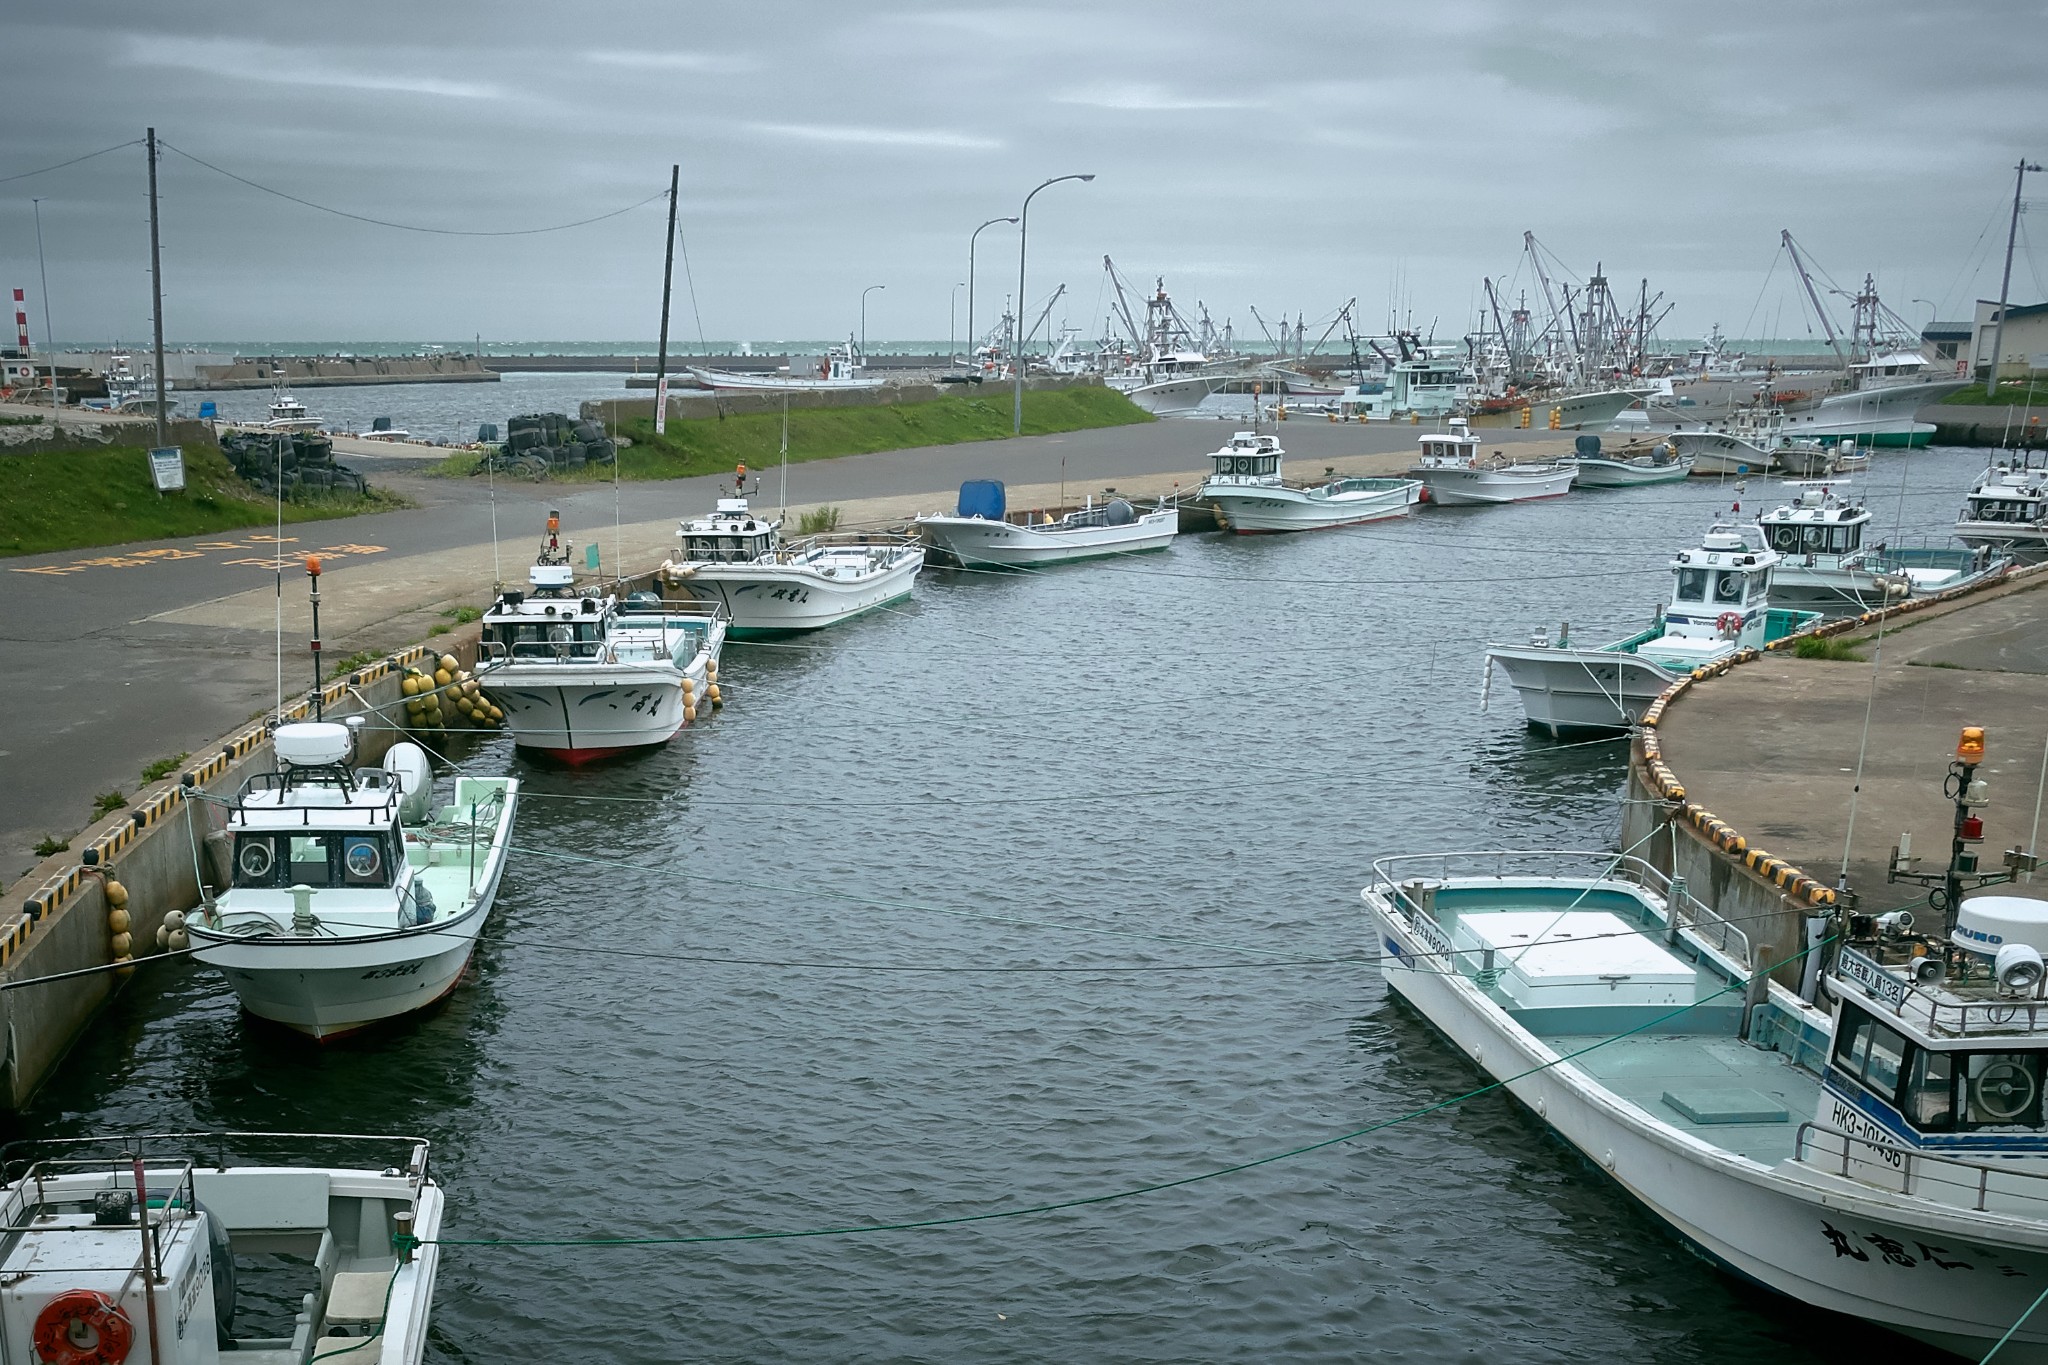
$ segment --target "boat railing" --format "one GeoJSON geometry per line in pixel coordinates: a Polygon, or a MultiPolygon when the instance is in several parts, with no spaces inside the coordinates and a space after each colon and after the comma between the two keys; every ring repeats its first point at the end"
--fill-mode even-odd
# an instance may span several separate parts
{"type": "Polygon", "coordinates": [[[1983,1212],[2048,1219],[2048,1172],[1972,1161],[1908,1149],[1890,1143],[1845,1133],[1813,1122],[1802,1123],[1796,1133],[1794,1161],[1903,1196],[1983,1212]]]}
{"type": "Polygon", "coordinates": [[[204,1131],[196,1132],[128,1133],[23,1140],[0,1146],[0,1178],[9,1183],[92,1173],[109,1168],[132,1177],[134,1159],[163,1168],[168,1158],[161,1154],[174,1150],[181,1169],[188,1173],[203,1168],[224,1172],[236,1165],[283,1164],[253,1159],[256,1151],[288,1148],[297,1153],[316,1145],[324,1152],[361,1156],[374,1152],[385,1175],[405,1175],[415,1187],[427,1181],[431,1146],[426,1138],[396,1134],[316,1132],[204,1131]]]}
{"type": "Polygon", "coordinates": [[[822,550],[868,549],[890,551],[901,551],[920,543],[917,537],[884,532],[849,532],[819,533],[784,543],[774,553],[775,562],[784,564],[796,562],[822,550]]]}
{"type": "Polygon", "coordinates": [[[2030,993],[1969,1000],[1953,994],[1956,982],[1943,984],[1941,996],[1934,994],[1859,949],[1845,946],[1837,954],[1832,967],[1837,993],[1854,995],[1930,1034],[1964,1037],[2031,1035],[2048,1030],[2048,978],[2036,983],[2030,993]]]}
{"type": "MultiPolygon", "coordinates": [[[[1663,901],[1668,918],[1665,928],[1670,934],[1684,928],[1745,971],[1754,965],[1749,937],[1649,862],[1632,855],[1598,850],[1478,850],[1390,856],[1373,861],[1374,889],[1413,926],[1423,922],[1442,933],[1432,914],[1408,889],[1418,881],[1433,888],[1451,880],[1552,878],[1565,882],[1622,881],[1639,887],[1663,901]]],[[[1433,950],[1448,952],[1449,944],[1431,944],[1433,950]]],[[[1427,938],[1428,930],[1418,928],[1418,934],[1427,938]]]]}

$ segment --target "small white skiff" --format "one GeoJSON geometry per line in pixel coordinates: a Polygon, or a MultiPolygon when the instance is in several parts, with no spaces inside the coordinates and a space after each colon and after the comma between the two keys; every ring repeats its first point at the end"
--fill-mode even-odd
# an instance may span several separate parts
{"type": "Polygon", "coordinates": [[[352,769],[356,731],[339,724],[303,723],[283,726],[274,737],[279,767],[246,783],[228,811],[233,885],[211,905],[196,912],[183,926],[200,961],[221,971],[248,1012],[324,1040],[432,1005],[457,985],[493,904],[516,813],[519,783],[511,778],[459,778],[450,804],[435,811],[426,755],[410,742],[394,745],[381,769],[352,769]]]}
{"type": "Polygon", "coordinates": [[[952,562],[969,567],[1029,568],[1064,562],[1165,549],[1179,530],[1179,507],[1162,500],[1157,506],[1145,508],[1109,491],[1100,503],[1090,496],[1081,508],[1008,511],[1003,484],[990,479],[964,482],[955,514],[918,516],[914,523],[934,550],[952,562]]]}

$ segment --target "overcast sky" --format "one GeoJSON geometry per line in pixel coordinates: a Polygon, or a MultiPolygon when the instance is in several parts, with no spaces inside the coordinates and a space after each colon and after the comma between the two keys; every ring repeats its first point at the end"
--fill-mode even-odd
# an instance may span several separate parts
{"type": "MultiPolygon", "coordinates": [[[[0,127],[0,178],[158,131],[171,146],[288,194],[369,217],[468,231],[540,227],[601,214],[664,191],[671,162],[682,164],[681,219],[705,335],[713,339],[820,338],[854,331],[866,285],[870,338],[945,338],[971,231],[1051,175],[1091,171],[1096,181],[1053,186],[1032,203],[1028,291],[1036,309],[1059,283],[1069,290],[1053,314],[1095,335],[1105,312],[1104,254],[1142,290],[1158,274],[1187,313],[1199,302],[1256,338],[1250,310],[1326,320],[1351,296],[1375,331],[1394,309],[1455,336],[1481,303],[1483,275],[1530,287],[1521,234],[1529,229],[1580,278],[1598,263],[1630,295],[1644,276],[1675,305],[1663,335],[1806,333],[1777,244],[1787,227],[1845,287],[1873,271],[1887,302],[1912,321],[1968,315],[1971,298],[1996,291],[2016,159],[2048,155],[2048,10],[2039,4],[1605,4],[1053,3],[608,5],[588,3],[1,3],[9,99],[0,127]]],[[[161,168],[166,334],[176,339],[652,339],[658,323],[664,208],[658,202],[574,231],[515,237],[440,237],[359,223],[268,196],[169,152],[161,168]]],[[[146,338],[149,313],[144,156],[130,148],[47,174],[0,182],[0,287],[26,286],[41,335],[31,197],[38,196],[58,338],[146,338]]],[[[976,319],[984,328],[1017,285],[1017,235],[1001,224],[981,235],[976,319]]],[[[2015,267],[2013,297],[2034,302],[2048,273],[2048,216],[2015,267]]],[[[679,261],[672,336],[693,341],[699,330],[679,261]]]]}

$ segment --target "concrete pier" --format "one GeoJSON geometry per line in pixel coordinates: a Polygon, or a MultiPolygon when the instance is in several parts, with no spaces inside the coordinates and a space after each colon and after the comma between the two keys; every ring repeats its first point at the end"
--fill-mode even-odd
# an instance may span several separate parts
{"type": "Polygon", "coordinates": [[[1784,961],[1804,948],[1804,920],[1852,897],[1859,913],[1926,908],[1925,888],[1886,880],[1891,850],[1908,831],[1927,866],[1945,864],[1954,813],[1942,785],[1964,725],[1984,726],[1989,755],[1979,773],[1993,786],[1979,858],[1985,868],[1997,867],[2004,849],[2033,846],[2036,796],[2048,764],[2048,565],[1952,598],[1832,624],[1830,637],[1863,659],[1798,658],[1792,649],[1773,649],[1677,685],[1647,718],[1634,750],[1622,839],[1665,870],[1687,877],[1692,891],[1749,932],[1761,963],[1784,961]]]}
{"type": "Polygon", "coordinates": [[[188,391],[264,389],[282,382],[295,389],[402,383],[459,383],[498,382],[499,373],[484,367],[477,356],[438,354],[406,357],[305,356],[237,357],[227,365],[199,365],[192,380],[180,387],[188,391]]]}

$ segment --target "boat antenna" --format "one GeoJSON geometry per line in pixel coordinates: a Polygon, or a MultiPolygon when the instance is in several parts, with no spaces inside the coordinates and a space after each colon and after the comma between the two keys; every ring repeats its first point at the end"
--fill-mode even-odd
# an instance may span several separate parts
{"type": "Polygon", "coordinates": [[[789,391],[785,388],[782,393],[781,454],[780,477],[780,506],[778,520],[787,521],[787,487],[789,391]]]}
{"type": "Polygon", "coordinates": [[[499,533],[495,494],[495,458],[487,454],[485,458],[491,515],[493,546],[494,594],[503,590],[503,579],[499,549],[499,533]]]}
{"type": "Polygon", "coordinates": [[[313,719],[317,722],[323,718],[322,649],[319,627],[319,577],[322,571],[319,556],[308,554],[305,564],[310,583],[310,596],[312,619],[312,629],[310,652],[313,668],[313,686],[311,700],[313,719]]]}
{"type": "Polygon", "coordinates": [[[276,589],[276,713],[281,720],[283,710],[283,677],[282,658],[283,636],[282,601],[282,504],[283,500],[282,479],[282,460],[284,435],[278,434],[272,438],[275,461],[274,490],[276,501],[276,532],[273,539],[276,589]]]}
{"type": "Polygon", "coordinates": [[[625,583],[625,569],[623,556],[620,496],[620,466],[621,462],[615,446],[613,454],[614,481],[615,563],[614,574],[623,592],[625,583]]]}

